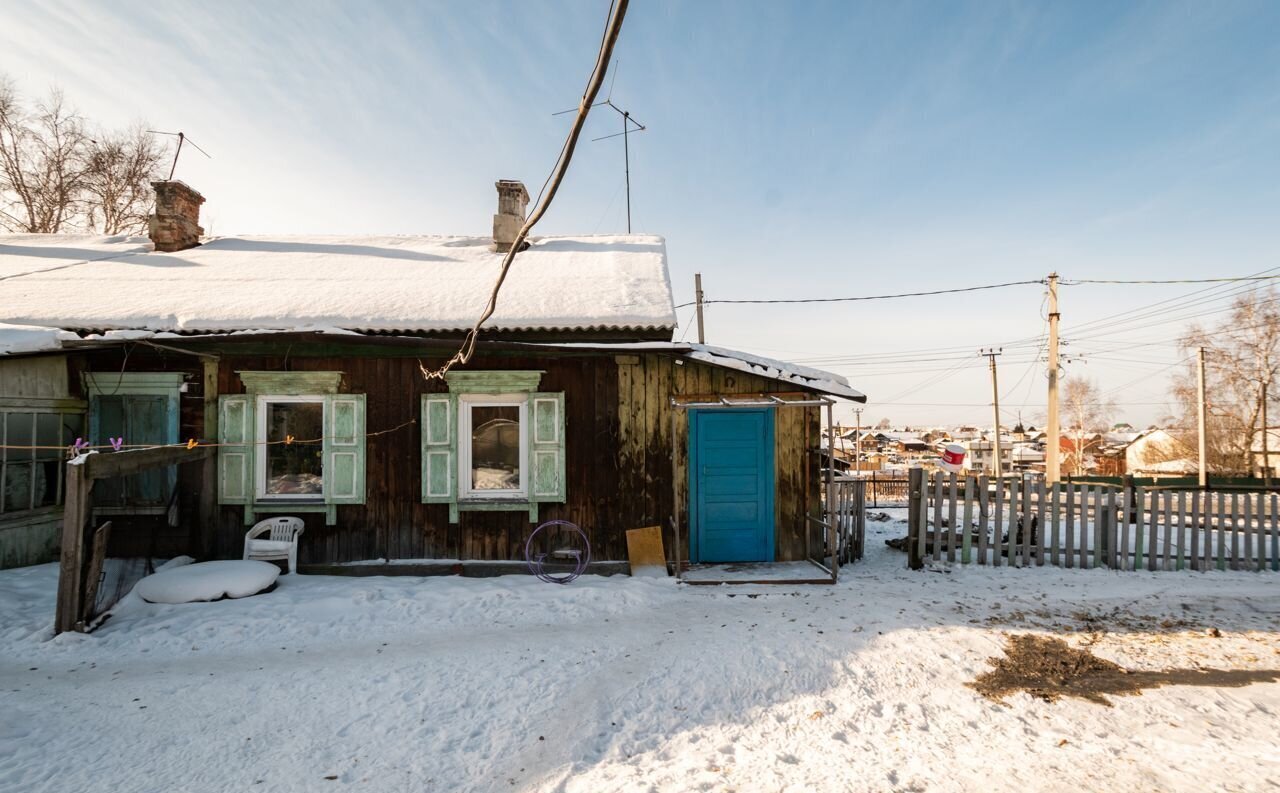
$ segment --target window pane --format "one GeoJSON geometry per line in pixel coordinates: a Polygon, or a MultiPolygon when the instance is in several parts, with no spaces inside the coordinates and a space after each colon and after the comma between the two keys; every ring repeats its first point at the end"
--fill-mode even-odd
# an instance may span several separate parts
{"type": "Polygon", "coordinates": [[[57,484],[61,462],[57,460],[42,460],[35,465],[33,485],[34,489],[34,498],[33,505],[37,507],[46,506],[51,506],[57,503],[57,484]]]}
{"type": "Polygon", "coordinates": [[[7,512],[30,509],[30,505],[33,467],[33,463],[21,463],[17,464],[10,462],[4,466],[3,511],[7,512]]]}
{"type": "Polygon", "coordinates": [[[471,408],[472,437],[471,442],[471,489],[476,490],[517,490],[520,486],[520,411],[518,406],[492,406],[476,405],[471,408]]]}
{"type": "Polygon", "coordinates": [[[74,443],[77,438],[81,438],[84,434],[83,423],[84,418],[82,414],[62,414],[63,437],[62,446],[69,447],[74,443]]]}
{"type": "Polygon", "coordinates": [[[37,449],[35,455],[37,459],[46,460],[56,460],[65,456],[61,441],[61,421],[62,417],[58,414],[51,413],[49,414],[37,414],[36,419],[36,445],[43,448],[37,449]]]}
{"type": "MultiPolygon", "coordinates": [[[[28,413],[10,413],[5,417],[7,426],[6,444],[10,447],[31,447],[34,443],[34,414],[28,413]]],[[[11,462],[17,460],[33,460],[33,450],[27,449],[7,448],[7,460],[11,462]]]]}
{"type": "Polygon", "coordinates": [[[267,439],[270,445],[266,446],[266,494],[323,495],[322,463],[323,459],[323,403],[281,402],[267,404],[267,439]],[[294,440],[288,444],[283,443],[290,435],[294,440]]]}

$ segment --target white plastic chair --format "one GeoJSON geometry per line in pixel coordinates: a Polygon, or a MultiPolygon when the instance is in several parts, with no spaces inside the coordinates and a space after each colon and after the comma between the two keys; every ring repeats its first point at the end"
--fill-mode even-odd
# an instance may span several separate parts
{"type": "Polygon", "coordinates": [[[248,560],[288,560],[288,574],[297,573],[297,559],[298,537],[304,530],[304,521],[297,517],[277,517],[258,522],[246,534],[243,559],[248,560]],[[261,536],[269,533],[269,537],[264,540],[261,536]]]}

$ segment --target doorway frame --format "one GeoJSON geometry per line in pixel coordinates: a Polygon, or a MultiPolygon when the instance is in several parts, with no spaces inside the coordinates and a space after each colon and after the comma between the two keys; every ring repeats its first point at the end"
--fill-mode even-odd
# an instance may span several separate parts
{"type": "MultiPolygon", "coordinates": [[[[681,414],[690,410],[707,408],[726,409],[805,407],[825,407],[826,431],[819,437],[834,438],[833,406],[836,402],[832,398],[812,392],[779,392],[775,393],[673,395],[668,399],[672,410],[672,468],[673,510],[671,518],[674,535],[674,571],[678,582],[683,579],[685,561],[682,556],[681,510],[678,437],[681,414]]],[[[828,546],[834,550],[838,544],[835,522],[826,518],[833,514],[833,464],[826,466],[823,519],[805,516],[806,520],[822,526],[828,546]]],[[[823,580],[835,583],[838,579],[838,554],[832,553],[829,566],[813,558],[812,548],[806,548],[806,558],[830,577],[823,580]]],[[[685,461],[689,464],[687,443],[685,461]]],[[[776,482],[776,455],[774,461],[776,482]]]]}

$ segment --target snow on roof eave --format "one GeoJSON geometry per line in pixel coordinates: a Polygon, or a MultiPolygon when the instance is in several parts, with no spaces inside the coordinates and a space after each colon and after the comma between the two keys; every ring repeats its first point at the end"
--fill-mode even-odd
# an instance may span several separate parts
{"type": "Polygon", "coordinates": [[[0,321],[0,358],[21,355],[27,355],[62,351],[63,341],[79,338],[76,334],[57,328],[7,324],[0,321]]]}
{"type": "Polygon", "coordinates": [[[868,400],[865,395],[849,386],[848,381],[838,374],[719,347],[696,343],[656,342],[586,342],[541,342],[529,343],[530,347],[639,352],[651,351],[678,354],[687,359],[751,374],[780,382],[784,382],[839,398],[864,403],[868,400]]]}
{"type": "Polygon", "coordinates": [[[732,350],[700,344],[689,344],[691,350],[684,354],[684,358],[752,374],[781,382],[789,383],[821,393],[852,401],[864,403],[868,400],[865,395],[849,386],[848,381],[843,377],[834,373],[732,350]]]}

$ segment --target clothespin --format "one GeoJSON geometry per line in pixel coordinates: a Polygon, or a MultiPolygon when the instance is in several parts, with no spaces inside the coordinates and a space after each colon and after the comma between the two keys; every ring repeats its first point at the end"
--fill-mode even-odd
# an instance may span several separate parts
{"type": "Polygon", "coordinates": [[[198,442],[195,438],[191,438],[187,441],[186,448],[189,450],[196,448],[198,446],[198,442]]]}
{"type": "Polygon", "coordinates": [[[294,442],[295,438],[293,435],[286,435],[286,436],[284,441],[285,445],[290,445],[294,442]]]}
{"type": "Polygon", "coordinates": [[[123,436],[116,438],[108,438],[109,441],[114,451],[120,451],[123,444],[123,436]]]}
{"type": "Polygon", "coordinates": [[[68,449],[68,457],[73,458],[87,450],[90,444],[82,438],[77,437],[72,445],[68,449]]]}

